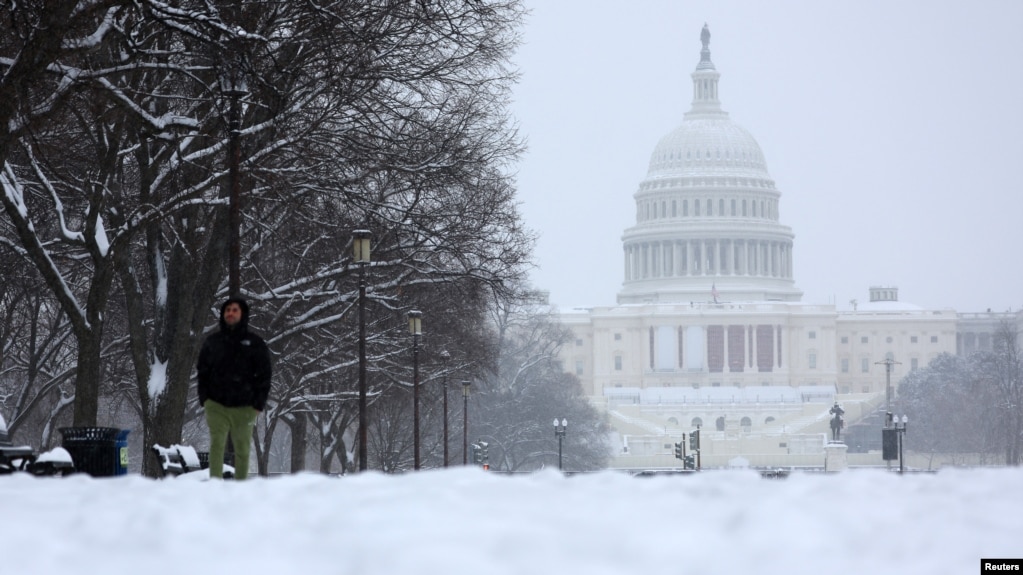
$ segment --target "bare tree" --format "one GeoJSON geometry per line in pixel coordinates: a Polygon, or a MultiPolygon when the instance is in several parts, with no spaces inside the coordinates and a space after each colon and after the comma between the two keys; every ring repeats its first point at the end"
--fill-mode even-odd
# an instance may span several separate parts
{"type": "Polygon", "coordinates": [[[1023,364],[1016,330],[1011,324],[1003,323],[996,334],[992,351],[974,353],[966,359],[946,354],[937,357],[926,368],[912,372],[899,383],[898,401],[913,419],[913,433],[907,434],[906,443],[909,448],[925,453],[946,454],[966,460],[965,456],[985,458],[1002,452],[1005,465],[1019,465],[1021,444],[1023,440],[1023,364]]]}
{"type": "Polygon", "coordinates": [[[998,435],[999,442],[1004,452],[1006,465],[1019,466],[1023,460],[1023,352],[1021,352],[1018,332],[1014,326],[1003,321],[993,339],[994,346],[992,352],[980,352],[971,357],[972,362],[976,367],[978,383],[984,386],[988,400],[986,417],[993,429],[998,435]]]}
{"type": "Polygon", "coordinates": [[[497,371],[485,381],[472,418],[473,433],[490,444],[491,465],[494,469],[512,471],[533,470],[558,463],[558,442],[552,425],[555,418],[569,421],[569,428],[563,440],[564,468],[575,471],[592,470],[605,468],[612,454],[608,438],[610,427],[605,417],[587,401],[577,377],[565,372],[558,358],[559,348],[570,340],[571,334],[553,319],[553,310],[545,303],[543,294],[528,290],[520,290],[518,298],[496,303],[492,308],[493,336],[501,354],[497,371]]]}

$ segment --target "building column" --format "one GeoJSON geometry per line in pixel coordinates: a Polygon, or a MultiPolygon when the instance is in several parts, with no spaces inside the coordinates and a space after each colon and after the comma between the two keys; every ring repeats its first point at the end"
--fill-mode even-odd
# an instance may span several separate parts
{"type": "Polygon", "coordinates": [[[680,242],[676,240],[672,243],[673,272],[673,276],[678,277],[682,275],[682,271],[681,264],[682,260],[680,252],[680,242]]]}
{"type": "Polygon", "coordinates": [[[650,248],[649,243],[643,243],[643,256],[642,258],[643,262],[642,267],[643,265],[642,276],[649,279],[651,270],[650,267],[650,248]]]}
{"type": "Polygon", "coordinates": [[[709,357],[711,347],[709,342],[708,329],[707,325],[701,326],[703,342],[704,342],[704,364],[703,373],[709,373],[710,363],[710,355],[709,357]]]}
{"type": "Polygon", "coordinates": [[[778,350],[780,349],[778,339],[778,332],[773,325],[771,329],[772,347],[772,355],[771,360],[772,372],[777,370],[778,365],[778,350]]]}
{"type": "Polygon", "coordinates": [[[789,344],[787,331],[783,327],[782,325],[778,325],[777,328],[778,338],[777,365],[780,370],[783,370],[787,368],[787,362],[783,361],[784,354],[787,349],[789,344]]]}
{"type": "Polygon", "coordinates": [[[697,258],[697,265],[698,275],[706,275],[706,261],[704,257],[705,245],[703,240],[699,240],[696,244],[697,258]]]}
{"type": "Polygon", "coordinates": [[[758,353],[757,355],[758,347],[757,326],[755,325],[750,326],[752,343],[751,346],[751,368],[755,373],[759,373],[758,364],[758,353]]]}
{"type": "Polygon", "coordinates": [[[624,268],[623,272],[625,281],[630,281],[631,279],[630,261],[631,261],[630,255],[631,253],[631,246],[626,246],[624,250],[624,268]]]}
{"type": "Polygon", "coordinates": [[[723,326],[723,332],[724,336],[723,346],[724,358],[723,373],[730,373],[729,356],[729,327],[726,322],[723,326]]]}
{"type": "Polygon", "coordinates": [[[794,264],[793,259],[792,244],[788,243],[786,248],[787,256],[787,267],[788,265],[787,274],[788,272],[787,279],[794,279],[794,271],[793,266],[794,264]]]}

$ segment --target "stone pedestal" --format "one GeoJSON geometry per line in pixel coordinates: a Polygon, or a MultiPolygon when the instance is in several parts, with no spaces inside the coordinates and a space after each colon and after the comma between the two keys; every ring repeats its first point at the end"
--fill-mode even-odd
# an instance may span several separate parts
{"type": "Polygon", "coordinates": [[[844,470],[848,468],[847,457],[847,445],[841,442],[830,441],[825,447],[825,472],[836,472],[844,470]]]}

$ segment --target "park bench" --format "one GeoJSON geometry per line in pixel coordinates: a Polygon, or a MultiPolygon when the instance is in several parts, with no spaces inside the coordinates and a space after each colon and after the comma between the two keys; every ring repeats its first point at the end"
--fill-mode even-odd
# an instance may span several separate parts
{"type": "Polygon", "coordinates": [[[59,448],[40,455],[30,446],[16,446],[11,443],[4,418],[0,415],[0,474],[7,474],[22,471],[37,475],[46,475],[69,474],[73,469],[72,463],[67,452],[59,448]]]}
{"type": "MultiPolygon", "coordinates": [[[[208,469],[208,454],[197,452],[194,447],[186,445],[172,445],[168,447],[164,447],[157,444],[151,448],[158,459],[163,477],[173,477],[208,469]],[[207,454],[207,459],[201,456],[207,454]]],[[[224,478],[233,478],[233,467],[224,464],[224,478]]]]}

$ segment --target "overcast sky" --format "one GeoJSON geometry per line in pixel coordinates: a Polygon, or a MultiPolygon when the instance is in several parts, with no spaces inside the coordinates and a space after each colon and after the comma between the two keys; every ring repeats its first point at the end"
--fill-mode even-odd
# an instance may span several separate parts
{"type": "Polygon", "coordinates": [[[532,281],[560,307],[614,305],[623,277],[622,232],[635,222],[635,194],[658,140],[679,125],[692,100],[691,74],[699,60],[701,27],[710,25],[712,59],[721,75],[719,90],[723,108],[758,140],[781,195],[780,221],[794,230],[795,282],[807,303],[833,303],[846,310],[850,299],[867,300],[870,285],[897,285],[902,301],[963,312],[1019,310],[1023,305],[1023,6],[1020,0],[930,1],[814,1],[525,0],[529,10],[523,44],[513,59],[522,75],[512,109],[529,149],[517,171],[521,208],[527,225],[540,235],[532,281]]]}

